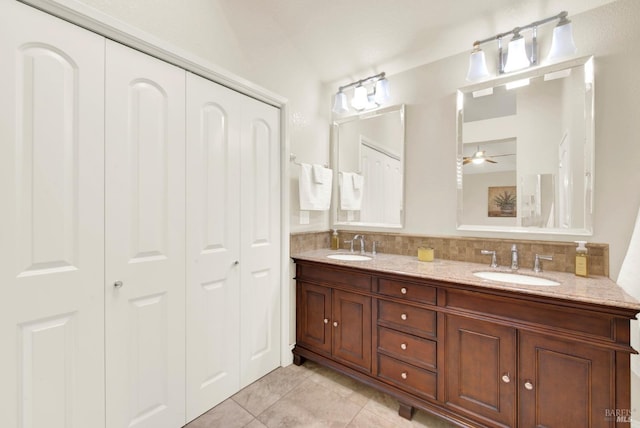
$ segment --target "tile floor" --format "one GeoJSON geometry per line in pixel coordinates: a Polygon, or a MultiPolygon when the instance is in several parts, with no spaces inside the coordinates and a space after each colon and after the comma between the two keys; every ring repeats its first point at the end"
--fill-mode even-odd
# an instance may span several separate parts
{"type": "Polygon", "coordinates": [[[320,366],[308,360],[301,367],[291,365],[285,368],[279,368],[247,387],[187,425],[186,428],[291,428],[295,427],[316,428],[416,428],[420,427],[437,428],[447,428],[455,426],[448,422],[420,411],[416,411],[411,422],[397,415],[398,404],[396,400],[371,388],[334,371],[320,366]]]}

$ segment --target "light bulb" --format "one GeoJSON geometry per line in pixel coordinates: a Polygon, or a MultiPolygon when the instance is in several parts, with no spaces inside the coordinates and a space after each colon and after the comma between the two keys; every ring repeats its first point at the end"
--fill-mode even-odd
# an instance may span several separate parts
{"type": "Polygon", "coordinates": [[[348,112],[347,99],[346,94],[345,94],[341,91],[339,91],[335,96],[334,101],[333,112],[337,114],[343,114],[348,112]]]}
{"type": "Polygon", "coordinates": [[[467,81],[476,81],[488,77],[489,73],[487,67],[485,55],[483,51],[477,45],[472,52],[469,59],[469,69],[466,78],[467,81]]]}
{"type": "Polygon", "coordinates": [[[554,28],[550,52],[548,58],[549,62],[560,59],[564,57],[570,56],[576,53],[577,49],[573,38],[571,21],[564,19],[554,28]]]}
{"type": "Polygon", "coordinates": [[[514,37],[508,44],[507,61],[504,68],[504,72],[510,72],[522,69],[530,66],[530,62],[527,56],[525,40],[520,34],[516,33],[514,37]]]}
{"type": "Polygon", "coordinates": [[[352,99],[351,104],[356,110],[362,110],[367,106],[368,102],[368,98],[367,91],[366,87],[361,85],[356,87],[354,91],[354,95],[352,99]]]}
{"type": "Polygon", "coordinates": [[[377,81],[375,87],[375,92],[374,101],[380,105],[388,101],[389,97],[389,86],[387,78],[382,78],[377,81]]]}

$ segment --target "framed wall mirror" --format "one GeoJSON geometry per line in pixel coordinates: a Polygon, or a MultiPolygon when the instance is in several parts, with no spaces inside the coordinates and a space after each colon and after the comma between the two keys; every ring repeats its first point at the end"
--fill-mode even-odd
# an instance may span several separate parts
{"type": "Polygon", "coordinates": [[[404,211],[404,173],[405,109],[404,105],[397,105],[338,120],[333,123],[332,142],[332,163],[335,173],[332,205],[333,209],[333,224],[338,225],[347,225],[389,228],[399,228],[403,227],[404,211]]]}
{"type": "Polygon", "coordinates": [[[593,57],[585,57],[520,72],[461,88],[457,94],[457,222],[459,230],[496,231],[577,235],[593,235],[592,215],[594,159],[594,80],[593,57]]]}

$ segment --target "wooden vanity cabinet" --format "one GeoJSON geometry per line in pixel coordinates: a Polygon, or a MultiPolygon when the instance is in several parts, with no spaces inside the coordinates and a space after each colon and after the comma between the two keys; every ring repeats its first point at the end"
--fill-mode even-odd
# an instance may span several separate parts
{"type": "Polygon", "coordinates": [[[447,406],[468,414],[475,419],[508,427],[515,426],[516,418],[516,401],[517,369],[516,356],[517,330],[512,327],[472,318],[453,315],[446,315],[445,365],[447,369],[445,379],[445,401],[447,406]]]}
{"type": "MultiPolygon", "coordinates": [[[[371,297],[360,293],[345,291],[344,289],[332,287],[329,281],[325,286],[306,282],[298,281],[297,285],[296,308],[297,319],[296,338],[298,344],[318,353],[354,368],[370,372],[372,355],[371,350],[372,327],[371,320],[371,297]]],[[[346,287],[339,282],[335,282],[336,287],[346,287]]]]}
{"type": "Polygon", "coordinates": [[[438,415],[461,426],[482,427],[609,427],[625,425],[615,421],[615,410],[626,412],[630,407],[630,340],[629,320],[635,317],[635,310],[534,295],[417,278],[297,259],[297,343],[294,349],[294,363],[300,364],[307,358],[331,367],[395,397],[399,402],[399,414],[410,419],[415,407],[438,415]]]}
{"type": "Polygon", "coordinates": [[[612,426],[615,421],[607,416],[607,411],[613,408],[611,399],[615,394],[616,375],[615,352],[595,346],[587,345],[577,341],[559,340],[548,336],[522,331],[519,337],[519,376],[518,380],[519,408],[519,426],[554,427],[605,427],[612,426]]]}

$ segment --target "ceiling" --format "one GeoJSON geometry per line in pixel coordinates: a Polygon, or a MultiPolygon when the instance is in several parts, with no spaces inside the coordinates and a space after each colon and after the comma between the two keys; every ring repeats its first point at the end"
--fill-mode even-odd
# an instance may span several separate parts
{"type": "Polygon", "coordinates": [[[347,0],[219,0],[219,9],[233,30],[238,45],[250,50],[244,52],[244,56],[261,55],[277,46],[285,45],[306,61],[318,80],[325,83],[362,78],[363,74],[384,71],[391,74],[471,49],[473,41],[567,10],[570,16],[600,6],[614,0],[347,0]]]}

